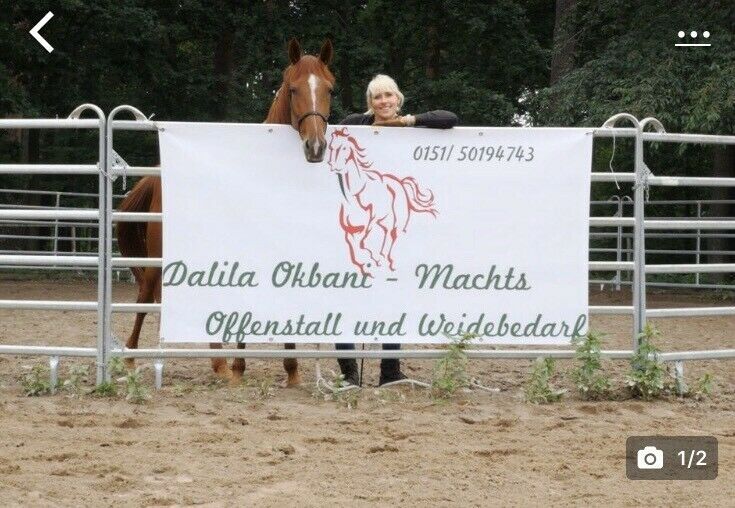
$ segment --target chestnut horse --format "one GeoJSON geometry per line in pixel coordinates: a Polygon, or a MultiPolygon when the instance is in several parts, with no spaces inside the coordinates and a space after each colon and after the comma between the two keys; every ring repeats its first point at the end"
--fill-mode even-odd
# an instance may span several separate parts
{"type": "MultiPolygon", "coordinates": [[[[303,55],[298,41],[291,39],[288,48],[290,64],[283,73],[283,82],[274,99],[264,123],[289,124],[298,131],[303,142],[304,156],[308,162],[322,162],[326,148],[325,134],[335,79],[328,67],[333,55],[333,47],[329,40],[325,41],[318,57],[303,55]]],[[[121,222],[116,225],[119,250],[124,257],[162,257],[162,224],[154,222],[121,222]]],[[[161,181],[159,177],[145,177],[138,182],[121,203],[118,210],[122,212],[162,212],[161,181]]],[[[161,302],[161,268],[146,267],[133,267],[132,271],[139,287],[137,303],[161,302]]],[[[230,371],[225,358],[212,358],[212,367],[217,375],[235,382],[241,380],[245,367],[245,361],[241,358],[235,358],[230,371]]],[[[287,387],[300,384],[297,360],[286,358],[283,363],[288,376],[287,387]]],[[[127,348],[137,348],[141,329],[146,313],[138,313],[131,334],[126,343],[127,348]]],[[[133,359],[127,359],[126,363],[129,369],[134,365],[133,359]]],[[[210,348],[222,348],[222,343],[212,343],[210,348]]],[[[295,349],[295,344],[285,344],[286,349],[295,349]]],[[[238,348],[244,348],[244,344],[238,344],[238,348]]]]}

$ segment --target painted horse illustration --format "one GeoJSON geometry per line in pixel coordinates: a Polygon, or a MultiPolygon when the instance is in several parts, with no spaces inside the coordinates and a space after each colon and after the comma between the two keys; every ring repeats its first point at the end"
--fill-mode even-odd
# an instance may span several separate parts
{"type": "MultiPolygon", "coordinates": [[[[308,162],[323,162],[326,145],[325,134],[335,79],[328,67],[333,55],[333,48],[329,39],[324,43],[318,57],[302,54],[301,47],[295,38],[289,42],[288,52],[290,64],[283,72],[283,81],[270,108],[264,123],[291,125],[300,134],[304,156],[308,162]]],[[[162,223],[119,222],[117,226],[118,246],[123,257],[162,257],[162,223]]],[[[162,212],[161,181],[159,177],[145,177],[138,182],[118,207],[119,212],[162,212]]],[[[139,287],[138,303],[161,302],[161,268],[132,267],[132,271],[139,287]]],[[[213,358],[212,363],[213,370],[221,377],[237,381],[242,377],[245,367],[244,358],[235,358],[230,371],[225,358],[213,358]]],[[[300,381],[297,359],[286,358],[283,363],[288,375],[287,386],[297,385],[300,381]]],[[[137,348],[145,313],[138,313],[133,330],[125,345],[129,348],[137,348]]],[[[212,343],[210,348],[222,348],[222,343],[212,343]]],[[[285,349],[295,349],[295,344],[287,343],[285,349]]],[[[127,367],[132,368],[133,360],[128,358],[127,367]]],[[[239,349],[245,344],[238,344],[239,349]]]]}
{"type": "Polygon", "coordinates": [[[351,261],[363,274],[373,275],[372,267],[385,267],[395,272],[393,252],[399,234],[406,233],[412,212],[429,214],[435,218],[437,214],[433,193],[429,190],[422,190],[415,179],[409,176],[403,178],[371,169],[372,163],[368,161],[364,150],[346,128],[333,131],[330,139],[328,163],[331,171],[337,173],[343,198],[339,213],[339,224],[344,233],[351,261]]]}

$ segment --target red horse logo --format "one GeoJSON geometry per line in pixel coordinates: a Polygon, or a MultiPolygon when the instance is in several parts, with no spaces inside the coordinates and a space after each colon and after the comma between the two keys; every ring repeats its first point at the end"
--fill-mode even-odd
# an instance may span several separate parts
{"type": "Polygon", "coordinates": [[[371,169],[372,163],[366,160],[364,150],[345,128],[332,132],[329,146],[329,164],[331,171],[337,173],[344,199],[339,210],[339,223],[344,233],[351,261],[363,274],[372,275],[369,268],[386,266],[392,271],[396,270],[392,251],[399,235],[406,232],[412,212],[427,213],[436,218],[437,211],[434,207],[434,195],[430,190],[422,191],[413,177],[400,178],[394,175],[371,169]]]}

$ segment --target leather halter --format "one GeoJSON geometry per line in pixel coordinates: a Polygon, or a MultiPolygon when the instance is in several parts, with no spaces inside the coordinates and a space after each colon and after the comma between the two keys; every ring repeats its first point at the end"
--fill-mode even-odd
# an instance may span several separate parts
{"type": "Polygon", "coordinates": [[[301,124],[303,120],[310,116],[317,116],[321,118],[324,122],[325,126],[325,133],[326,131],[326,127],[328,124],[328,119],[322,114],[316,111],[310,111],[305,113],[300,117],[298,118],[297,123],[297,128],[300,128],[300,124],[301,124]]]}

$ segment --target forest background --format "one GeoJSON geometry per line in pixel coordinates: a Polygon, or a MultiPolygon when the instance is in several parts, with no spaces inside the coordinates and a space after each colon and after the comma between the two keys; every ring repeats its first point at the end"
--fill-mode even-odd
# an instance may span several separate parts
{"type": "MultiPolygon", "coordinates": [[[[307,52],[316,53],[325,37],[333,40],[336,55],[331,67],[338,81],[330,121],[336,123],[348,113],[365,111],[364,87],[375,73],[386,73],[396,78],[406,97],[406,113],[442,108],[457,112],[463,126],[599,126],[613,114],[625,111],[639,118],[658,117],[669,132],[732,134],[735,123],[735,3],[730,1],[538,0],[404,0],[239,1],[235,0],[18,0],[0,8],[0,118],[64,118],[79,104],[91,102],[108,112],[117,105],[130,104],[161,120],[262,122],[287,64],[286,41],[296,35],[307,52]],[[679,31],[711,33],[708,48],[675,48],[679,31]],[[56,49],[48,54],[27,33],[48,10],[55,14],[41,33],[56,49]]],[[[96,138],[90,133],[33,130],[0,132],[0,162],[96,163],[96,138]]],[[[646,145],[646,163],[656,175],[735,176],[735,146],[720,147],[655,143],[646,145]]],[[[0,188],[96,192],[97,178],[39,175],[0,175],[0,188]]],[[[616,144],[597,139],[592,171],[632,171],[632,141],[618,139],[616,144]]],[[[116,149],[131,165],[157,164],[157,144],[153,134],[121,133],[116,136],[116,149]]],[[[735,189],[653,188],[650,199],[735,199],[735,189]]],[[[632,194],[629,183],[593,185],[593,200],[632,194]]],[[[733,204],[707,206],[704,215],[735,217],[733,204]]],[[[2,203],[47,204],[44,196],[2,197],[2,203]]],[[[660,207],[648,215],[691,216],[693,211],[679,207],[660,207]]],[[[735,250],[733,240],[715,240],[710,248],[735,250]]],[[[709,260],[725,262],[732,258],[720,256],[709,260]]]]}

